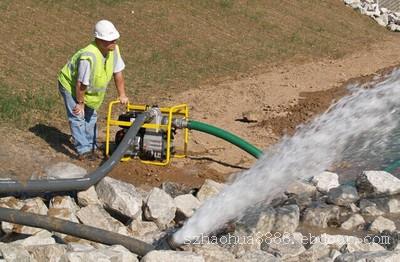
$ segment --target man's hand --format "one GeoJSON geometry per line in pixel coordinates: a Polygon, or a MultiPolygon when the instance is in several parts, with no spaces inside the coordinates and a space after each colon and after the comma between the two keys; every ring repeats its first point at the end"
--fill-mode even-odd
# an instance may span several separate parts
{"type": "Polygon", "coordinates": [[[82,116],[83,118],[84,114],[84,104],[81,104],[77,103],[73,109],[73,113],[77,116],[82,116]]]}
{"type": "Polygon", "coordinates": [[[126,105],[129,101],[127,95],[126,97],[125,88],[125,84],[123,75],[121,70],[121,72],[114,73],[114,77],[115,85],[117,89],[119,97],[119,100],[121,104],[126,105]]]}
{"type": "Polygon", "coordinates": [[[120,95],[122,96],[119,96],[119,100],[121,104],[126,105],[129,101],[128,97],[124,95],[120,95]]]}

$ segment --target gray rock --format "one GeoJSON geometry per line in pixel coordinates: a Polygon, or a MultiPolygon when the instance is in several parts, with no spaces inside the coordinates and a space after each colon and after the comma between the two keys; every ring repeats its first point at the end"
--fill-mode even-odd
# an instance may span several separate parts
{"type": "Polygon", "coordinates": [[[65,179],[80,178],[84,177],[87,173],[87,171],[83,168],[71,163],[67,162],[59,162],[44,169],[46,175],[48,179],[65,179]]]}
{"type": "Polygon", "coordinates": [[[78,192],[77,196],[78,204],[83,207],[90,205],[100,205],[102,204],[99,199],[96,191],[94,186],[91,186],[86,190],[78,192]]]}
{"type": "Polygon", "coordinates": [[[148,189],[139,187],[136,187],[137,192],[140,194],[143,200],[146,199],[147,199],[148,196],[150,192],[149,193],[148,189]]]}
{"type": "Polygon", "coordinates": [[[246,253],[250,253],[258,251],[260,251],[260,244],[261,244],[256,234],[249,235],[245,232],[241,232],[241,230],[236,227],[235,229],[235,233],[232,235],[227,235],[230,237],[234,236],[235,238],[234,239],[230,241],[229,250],[231,253],[237,257],[241,257],[245,255],[246,253]]]}
{"type": "Polygon", "coordinates": [[[114,252],[118,254],[121,259],[122,262],[126,261],[127,262],[134,262],[138,261],[137,255],[133,253],[131,253],[128,249],[121,245],[114,245],[110,247],[105,248],[107,249],[106,250],[114,252]]]}
{"type": "Polygon", "coordinates": [[[323,193],[327,193],[331,189],[339,186],[338,174],[326,171],[313,177],[312,180],[312,181],[319,191],[323,193]]]}
{"type": "Polygon", "coordinates": [[[289,194],[299,195],[306,194],[310,196],[316,193],[317,190],[316,187],[308,183],[301,181],[296,181],[292,183],[291,183],[286,190],[286,193],[289,194]]]}
{"type": "Polygon", "coordinates": [[[25,246],[44,245],[51,245],[56,243],[55,240],[50,232],[46,230],[42,230],[33,235],[24,239],[18,240],[13,242],[13,244],[15,244],[25,246]]]}
{"type": "Polygon", "coordinates": [[[261,261],[266,262],[278,262],[281,260],[269,253],[261,250],[255,250],[257,251],[248,252],[246,253],[242,256],[237,259],[238,262],[257,262],[261,261]]]}
{"type": "Polygon", "coordinates": [[[71,242],[67,244],[67,251],[73,252],[76,251],[90,251],[95,249],[94,247],[88,244],[79,243],[71,242]]]}
{"type": "Polygon", "coordinates": [[[304,252],[300,254],[299,259],[300,257],[300,261],[320,261],[320,259],[324,257],[329,256],[331,250],[324,244],[320,242],[316,242],[304,252]]]}
{"type": "Polygon", "coordinates": [[[390,198],[386,200],[385,205],[389,213],[395,213],[393,214],[400,213],[400,200],[397,196],[396,198],[390,198]]]}
{"type": "Polygon", "coordinates": [[[361,215],[362,214],[372,216],[377,216],[385,214],[385,212],[382,206],[378,206],[377,203],[370,201],[371,200],[362,199],[360,202],[361,215]]]}
{"type": "Polygon", "coordinates": [[[334,262],[334,260],[332,258],[328,257],[323,257],[319,259],[318,262],[334,262]]]}
{"type": "Polygon", "coordinates": [[[78,218],[83,224],[115,232],[119,232],[120,228],[122,228],[125,226],[123,224],[109,215],[103,208],[98,205],[89,205],[86,207],[82,208],[78,211],[76,215],[78,218]]]}
{"type": "Polygon", "coordinates": [[[273,228],[275,223],[276,213],[275,209],[268,207],[270,208],[266,208],[258,217],[258,219],[255,226],[255,232],[265,233],[270,232],[271,232],[273,228]]]}
{"type": "Polygon", "coordinates": [[[65,245],[54,244],[52,245],[40,245],[27,247],[28,252],[30,253],[31,257],[37,261],[59,262],[61,256],[62,256],[66,253],[66,249],[65,245]]]}
{"type": "Polygon", "coordinates": [[[271,207],[266,207],[260,208],[261,212],[249,213],[238,223],[235,224],[237,229],[235,233],[240,235],[253,234],[259,233],[264,234],[270,232],[291,233],[295,231],[299,224],[300,215],[300,211],[298,205],[287,205],[275,209],[271,207]]]}
{"type": "Polygon", "coordinates": [[[381,216],[379,216],[372,222],[369,228],[370,231],[375,232],[381,232],[385,230],[391,231],[395,231],[396,230],[396,226],[394,222],[388,219],[381,216]]]}
{"type": "Polygon", "coordinates": [[[349,253],[361,251],[367,252],[374,251],[382,251],[386,249],[378,243],[371,243],[363,242],[364,240],[360,238],[359,239],[358,241],[350,241],[350,242],[346,244],[346,248],[342,251],[349,253]]]}
{"type": "Polygon", "coordinates": [[[75,214],[70,209],[62,208],[50,208],[47,213],[48,216],[53,217],[54,217],[70,221],[75,223],[79,223],[79,221],[75,214]]]}
{"type": "MultiPolygon", "coordinates": [[[[284,205],[289,198],[288,197],[284,192],[278,194],[272,199],[271,200],[269,204],[272,207],[278,207],[284,205]]],[[[294,201],[293,204],[295,204],[294,201]]]]}
{"type": "Polygon", "coordinates": [[[174,198],[180,195],[189,194],[192,190],[192,188],[186,185],[169,181],[162,183],[161,188],[163,190],[173,198],[174,198]]]}
{"type": "Polygon", "coordinates": [[[36,198],[26,199],[22,208],[21,207],[21,211],[33,213],[42,215],[46,215],[48,210],[47,206],[45,204],[41,198],[37,197],[36,198]]]}
{"type": "Polygon", "coordinates": [[[387,28],[394,32],[399,32],[400,30],[400,25],[399,25],[392,23],[388,25],[387,28]]]}
{"type": "Polygon", "coordinates": [[[132,218],[136,218],[141,215],[142,202],[142,198],[140,194],[136,190],[136,189],[133,185],[105,176],[96,186],[96,191],[100,200],[104,203],[106,207],[119,213],[132,218]]]}
{"type": "Polygon", "coordinates": [[[198,190],[196,197],[201,201],[199,202],[203,202],[207,199],[212,197],[216,195],[224,188],[224,184],[218,183],[212,180],[208,179],[206,179],[199,191],[198,190]]]}
{"type": "Polygon", "coordinates": [[[356,188],[352,186],[348,185],[341,185],[341,186],[334,188],[330,189],[328,193],[328,197],[327,202],[330,203],[341,206],[347,206],[352,203],[356,202],[359,198],[356,188]]]}
{"type": "Polygon", "coordinates": [[[128,228],[131,230],[133,236],[143,236],[151,232],[158,232],[159,230],[157,224],[151,221],[142,221],[137,219],[133,221],[132,221],[128,228]]]}
{"type": "Polygon", "coordinates": [[[12,196],[8,197],[4,197],[0,198],[0,207],[16,209],[21,209],[24,205],[25,204],[24,201],[18,199],[12,196]]]}
{"type": "Polygon", "coordinates": [[[348,207],[350,208],[351,212],[355,213],[360,212],[361,209],[353,203],[350,203],[348,207]]]}
{"type": "Polygon", "coordinates": [[[285,260],[298,257],[301,254],[306,250],[303,244],[303,236],[300,232],[296,232],[291,234],[285,233],[280,236],[274,234],[273,237],[265,239],[261,244],[261,250],[271,253],[275,254],[283,260],[285,260]]]}
{"type": "MultiPolygon", "coordinates": [[[[202,256],[206,262],[219,261],[235,261],[235,258],[233,254],[228,251],[228,250],[223,248],[218,245],[210,244],[205,244],[203,245],[195,245],[193,248],[193,252],[202,256]]],[[[221,244],[226,244],[222,242],[221,244]]]]}
{"type": "Polygon", "coordinates": [[[389,173],[382,171],[365,171],[357,177],[356,182],[359,193],[365,195],[380,195],[378,196],[385,195],[391,195],[395,194],[400,193],[400,180],[389,173]]]}
{"type": "Polygon", "coordinates": [[[365,221],[363,217],[359,214],[354,214],[343,223],[341,224],[341,228],[347,230],[351,230],[358,227],[359,226],[365,224],[365,221]]]}
{"type": "Polygon", "coordinates": [[[357,9],[361,8],[361,1],[359,0],[344,0],[344,2],[345,4],[350,6],[354,9],[357,9]]]}
{"type": "Polygon", "coordinates": [[[63,209],[67,209],[71,210],[72,213],[76,213],[79,209],[79,207],[75,202],[70,196],[54,196],[50,201],[49,207],[52,208],[63,209]]]}
{"type": "Polygon", "coordinates": [[[305,208],[311,204],[314,197],[318,195],[317,188],[314,186],[306,182],[300,181],[296,181],[291,184],[290,184],[285,193],[288,197],[288,200],[284,201],[287,203],[295,203],[299,206],[300,210],[305,208]]]}
{"type": "Polygon", "coordinates": [[[378,17],[374,18],[376,22],[380,25],[385,27],[389,24],[389,20],[388,15],[384,13],[385,14],[382,14],[378,17]]]}
{"type": "Polygon", "coordinates": [[[367,3],[369,4],[364,3],[364,4],[360,10],[361,14],[363,14],[372,17],[378,17],[380,14],[380,12],[378,4],[372,3],[367,3]]]}
{"type": "Polygon", "coordinates": [[[335,260],[336,258],[337,257],[341,255],[341,252],[337,250],[333,249],[330,251],[329,257],[333,259],[331,260],[335,260]]]}
{"type": "Polygon", "coordinates": [[[338,206],[323,204],[317,204],[316,206],[308,208],[304,211],[304,215],[302,216],[302,220],[305,224],[322,228],[326,228],[328,227],[328,223],[335,223],[339,221],[340,212],[340,208],[338,206]]]}
{"type": "Polygon", "coordinates": [[[10,262],[31,262],[32,258],[27,250],[22,245],[12,244],[8,244],[0,243],[0,252],[5,261],[10,262]]]}
{"type": "Polygon", "coordinates": [[[144,214],[147,220],[153,221],[162,229],[166,228],[170,222],[174,219],[176,210],[175,204],[172,198],[167,193],[162,190],[158,188],[153,188],[145,202],[145,207],[144,214]]]}
{"type": "Polygon", "coordinates": [[[68,252],[63,255],[60,260],[62,262],[79,262],[83,261],[88,262],[111,261],[126,262],[137,262],[138,260],[136,255],[131,253],[125,248],[121,246],[117,245],[115,246],[103,248],[86,251],[78,251],[68,252]]]}
{"type": "MultiPolygon", "coordinates": [[[[360,206],[363,205],[375,206],[378,211],[375,210],[375,213],[378,215],[382,215],[385,213],[391,213],[393,214],[400,213],[400,200],[399,196],[389,196],[391,197],[387,197],[375,198],[369,199],[369,202],[362,201],[364,202],[362,204],[360,200],[360,206]],[[373,204],[370,203],[372,202],[373,204]]],[[[374,210],[373,208],[372,211],[374,211],[374,210]]]]}
{"type": "Polygon", "coordinates": [[[332,235],[324,233],[317,237],[314,241],[314,243],[318,243],[319,242],[331,249],[341,250],[344,247],[349,243],[358,243],[362,241],[360,238],[354,236],[346,235],[332,235]]]}
{"type": "Polygon", "coordinates": [[[321,234],[315,242],[320,242],[324,245],[331,249],[340,250],[347,253],[351,252],[360,251],[375,251],[384,250],[384,247],[376,243],[369,243],[367,238],[362,239],[354,236],[344,235],[335,235],[321,234]]]}
{"type": "Polygon", "coordinates": [[[194,212],[201,204],[199,200],[191,194],[184,194],[186,195],[181,195],[174,198],[174,202],[177,209],[176,211],[180,214],[181,214],[186,218],[188,218],[192,216],[194,212]]]}
{"type": "Polygon", "coordinates": [[[165,250],[164,251],[160,250],[155,250],[157,251],[152,251],[147,254],[142,258],[141,262],[157,262],[161,261],[166,262],[203,262],[206,260],[200,255],[196,254],[192,252],[182,251],[181,252],[165,250]]]}
{"type": "Polygon", "coordinates": [[[346,253],[339,256],[335,259],[335,262],[362,262],[366,261],[371,262],[394,261],[400,261],[400,251],[374,251],[370,252],[360,252],[346,253]]]}
{"type": "Polygon", "coordinates": [[[158,230],[159,231],[154,231],[148,232],[142,235],[137,236],[132,234],[135,234],[133,233],[130,235],[133,236],[133,237],[147,243],[154,243],[165,237],[166,237],[166,233],[167,232],[158,230]]]}
{"type": "Polygon", "coordinates": [[[281,207],[280,207],[276,209],[275,220],[274,226],[273,227],[271,231],[274,232],[280,232],[291,233],[295,232],[299,224],[300,215],[300,211],[298,206],[296,205],[289,205],[281,207]]]}

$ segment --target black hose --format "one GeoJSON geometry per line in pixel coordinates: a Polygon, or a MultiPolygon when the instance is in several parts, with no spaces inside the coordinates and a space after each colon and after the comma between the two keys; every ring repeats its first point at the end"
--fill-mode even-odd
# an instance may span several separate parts
{"type": "MultiPolygon", "coordinates": [[[[24,182],[20,182],[15,180],[0,180],[0,193],[38,193],[68,191],[73,191],[84,190],[95,184],[111,171],[114,166],[121,158],[132,144],[137,133],[146,120],[152,117],[151,111],[147,111],[136,117],[134,124],[130,127],[120,144],[109,159],[102,165],[93,172],[85,177],[73,179],[41,180],[29,180],[24,182]]],[[[142,241],[112,232],[89,226],[71,222],[66,220],[5,208],[0,208],[0,221],[2,221],[41,228],[66,234],[110,245],[119,244],[125,247],[134,253],[143,256],[155,247],[142,241]]]]}
{"type": "Polygon", "coordinates": [[[153,246],[142,241],[123,235],[112,232],[89,226],[80,224],[57,218],[25,212],[7,208],[0,207],[0,221],[4,221],[29,226],[46,229],[46,230],[59,232],[85,239],[110,245],[114,245],[118,244],[123,246],[132,252],[141,256],[143,256],[154,249],[153,246]]]}
{"type": "Polygon", "coordinates": [[[51,192],[76,191],[85,190],[99,181],[110,172],[116,163],[118,163],[121,158],[132,144],[136,135],[143,124],[152,116],[150,111],[146,111],[136,117],[134,124],[131,126],[121,142],[109,159],[102,165],[93,172],[82,178],[47,180],[30,180],[21,182],[16,180],[0,180],[0,194],[5,193],[40,193],[51,192]]]}

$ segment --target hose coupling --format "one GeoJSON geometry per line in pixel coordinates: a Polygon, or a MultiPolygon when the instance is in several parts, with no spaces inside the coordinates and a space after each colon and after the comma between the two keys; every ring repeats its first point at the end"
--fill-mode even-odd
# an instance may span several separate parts
{"type": "Polygon", "coordinates": [[[157,246],[156,244],[156,249],[159,250],[180,250],[180,246],[182,246],[176,242],[173,237],[173,234],[170,234],[166,236],[159,240],[157,246]]]}
{"type": "Polygon", "coordinates": [[[188,121],[182,118],[175,118],[174,120],[173,118],[172,124],[174,127],[180,129],[187,128],[188,124],[188,121]]]}

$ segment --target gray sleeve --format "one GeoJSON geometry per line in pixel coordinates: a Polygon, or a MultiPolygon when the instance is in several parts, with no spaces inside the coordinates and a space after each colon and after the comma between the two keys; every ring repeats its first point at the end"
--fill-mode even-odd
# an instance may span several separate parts
{"type": "Polygon", "coordinates": [[[119,49],[120,48],[116,48],[116,53],[114,61],[114,68],[113,72],[116,73],[120,72],[125,69],[125,64],[120,54],[119,49]]]}
{"type": "Polygon", "coordinates": [[[84,85],[88,86],[89,84],[90,77],[91,73],[91,66],[89,61],[87,60],[80,60],[79,63],[78,72],[78,76],[77,80],[81,82],[84,85]]]}

